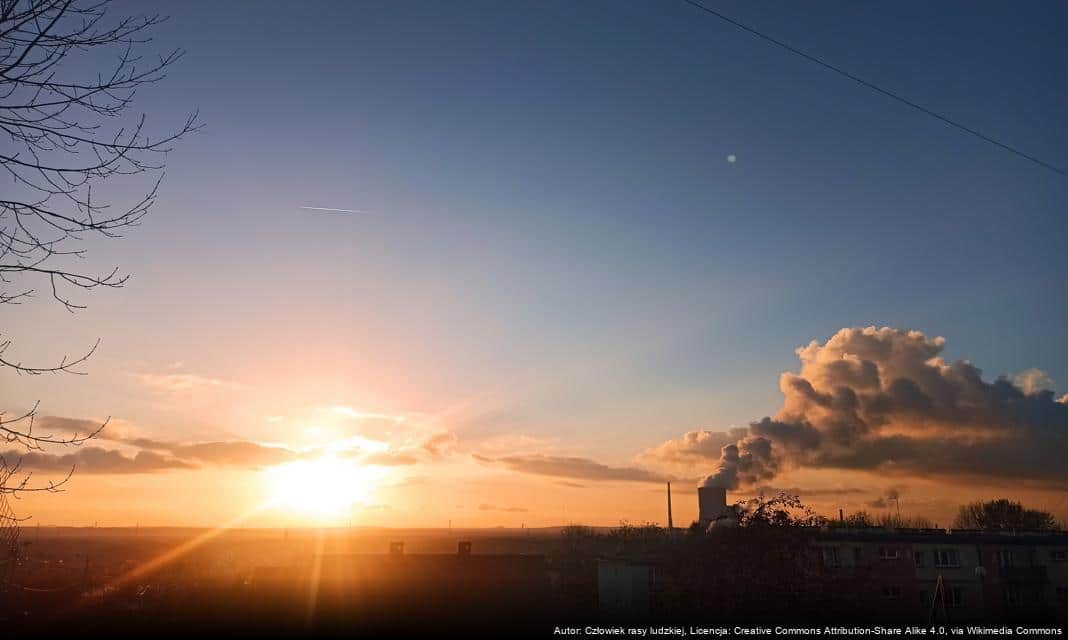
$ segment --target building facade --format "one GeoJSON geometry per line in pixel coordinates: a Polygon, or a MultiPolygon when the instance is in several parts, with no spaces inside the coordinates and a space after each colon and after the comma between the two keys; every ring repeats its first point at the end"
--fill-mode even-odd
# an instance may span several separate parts
{"type": "Polygon", "coordinates": [[[816,538],[825,566],[844,579],[852,577],[851,583],[867,592],[861,595],[869,602],[883,604],[887,610],[934,620],[1005,620],[1041,618],[1068,618],[1068,534],[1061,532],[987,532],[967,530],[915,530],[830,528],[823,530],[816,538]]]}

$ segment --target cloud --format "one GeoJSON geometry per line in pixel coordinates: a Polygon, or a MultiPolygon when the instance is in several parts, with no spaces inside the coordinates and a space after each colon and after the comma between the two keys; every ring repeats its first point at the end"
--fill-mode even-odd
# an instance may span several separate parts
{"type": "Polygon", "coordinates": [[[270,446],[248,441],[219,441],[177,445],[170,445],[167,450],[177,458],[201,461],[217,465],[260,467],[277,465],[297,458],[297,453],[284,447],[270,446]]]}
{"type": "MultiPolygon", "coordinates": [[[[256,469],[329,454],[342,455],[361,464],[383,466],[401,466],[418,464],[426,448],[425,443],[418,447],[391,449],[387,443],[359,436],[353,436],[325,447],[297,450],[280,445],[244,440],[180,442],[144,437],[124,421],[113,421],[93,441],[116,443],[122,450],[109,450],[98,447],[89,447],[66,456],[36,453],[23,464],[33,463],[37,468],[69,471],[72,461],[81,460],[92,467],[89,473],[129,473],[152,472],[169,469],[192,469],[207,466],[226,466],[256,469]],[[131,448],[140,450],[132,458],[123,452],[131,448]]],[[[67,437],[74,433],[86,434],[98,430],[102,421],[56,416],[38,416],[35,422],[35,433],[54,434],[67,437]]],[[[430,438],[437,451],[444,452],[456,438],[449,433],[430,438]]]]}
{"type": "Polygon", "coordinates": [[[144,373],[138,376],[142,384],[156,390],[166,392],[178,392],[207,387],[221,387],[225,385],[225,381],[189,373],[168,373],[164,374],[144,373]]]}
{"type": "Polygon", "coordinates": [[[968,361],[946,362],[941,356],[946,341],[940,337],[930,338],[918,331],[871,327],[842,329],[823,344],[815,341],[796,350],[802,365],[799,373],[783,373],[779,384],[785,400],[777,415],[751,423],[743,436],[710,455],[711,446],[738,433],[694,432],[643,453],[644,458],[666,461],[707,459],[716,468],[707,481],[734,488],[770,479],[787,467],[836,468],[948,477],[1017,480],[1054,487],[1068,488],[1068,466],[1062,463],[1068,451],[1068,404],[1055,400],[1052,390],[1040,388],[1049,379],[1031,372],[1019,381],[1025,389],[1004,378],[985,382],[980,369],[968,361]]]}
{"type": "Polygon", "coordinates": [[[690,466],[696,464],[707,464],[708,459],[718,459],[721,453],[722,448],[729,444],[733,444],[748,434],[748,429],[735,427],[723,432],[717,432],[702,430],[688,432],[678,439],[667,441],[655,448],[646,451],[639,455],[639,459],[660,463],[679,466],[690,466]]]}
{"type": "Polygon", "coordinates": [[[432,435],[422,442],[421,448],[433,458],[440,458],[450,453],[455,446],[458,440],[457,434],[451,432],[443,432],[432,435]]]}
{"type": "Polygon", "coordinates": [[[1014,376],[1013,380],[1013,384],[1026,394],[1034,394],[1049,389],[1053,389],[1053,381],[1045,371],[1035,368],[1030,368],[1014,376]]]}
{"type": "Polygon", "coordinates": [[[72,463],[77,463],[79,472],[94,473],[148,473],[172,469],[195,469],[207,464],[219,466],[239,466],[255,468],[280,464],[294,459],[300,455],[289,449],[246,441],[203,442],[188,444],[182,444],[139,437],[113,437],[99,436],[98,440],[113,442],[141,449],[131,457],[118,450],[92,446],[88,446],[67,454],[28,453],[23,456],[23,466],[32,465],[39,470],[69,470],[72,463]]]}
{"type": "Polygon", "coordinates": [[[361,210],[356,210],[339,208],[308,206],[299,206],[298,208],[305,210],[327,213],[365,213],[361,210]]]}
{"type": "MultiPolygon", "coordinates": [[[[256,468],[278,465],[301,458],[313,458],[332,450],[330,447],[296,451],[282,446],[265,444],[248,441],[234,441],[204,442],[188,444],[163,443],[155,441],[148,441],[152,447],[168,451],[177,458],[197,461],[222,466],[240,466],[256,468]]],[[[384,444],[382,449],[375,448],[369,450],[365,445],[334,452],[349,457],[364,465],[393,466],[415,465],[420,461],[417,457],[403,451],[387,450],[384,444]]],[[[145,442],[144,439],[127,440],[128,443],[145,442]]]]}
{"type": "Polygon", "coordinates": [[[398,416],[382,413],[368,412],[345,406],[331,407],[331,411],[336,414],[355,420],[382,420],[392,422],[403,422],[407,419],[403,416],[398,416]]]}
{"type": "Polygon", "coordinates": [[[193,469],[195,465],[150,451],[141,451],[132,456],[128,456],[117,450],[109,450],[93,446],[85,446],[69,453],[61,454],[52,454],[36,451],[22,453],[15,451],[6,451],[0,456],[12,463],[21,459],[20,468],[25,471],[37,471],[67,474],[73,467],[78,474],[128,474],[151,473],[179,469],[193,469]]]}
{"type": "Polygon", "coordinates": [[[868,493],[866,490],[852,487],[811,488],[791,487],[779,487],[768,485],[761,485],[754,489],[755,493],[770,496],[777,495],[781,493],[803,497],[836,496],[855,495],[868,493]]]}
{"type": "Polygon", "coordinates": [[[509,456],[493,458],[473,453],[474,458],[482,463],[502,465],[514,471],[531,474],[562,478],[597,481],[646,482],[665,482],[674,478],[637,467],[612,467],[584,458],[537,455],[519,456],[509,456]]]}
{"type": "MultiPolygon", "coordinates": [[[[132,458],[119,451],[89,446],[66,455],[35,452],[40,457],[24,458],[24,465],[31,461],[43,467],[54,461],[56,465],[70,467],[66,460],[71,456],[81,459],[93,467],[90,473],[126,473],[151,472],[167,469],[186,469],[199,467],[202,463],[254,467],[274,465],[294,459],[299,454],[286,448],[247,441],[232,441],[181,443],[140,436],[128,423],[114,419],[93,441],[110,442],[140,450],[132,458]],[[134,465],[125,461],[141,461],[134,465]]],[[[38,433],[61,434],[68,437],[75,433],[86,434],[97,430],[103,421],[48,415],[35,418],[35,429],[38,433]]]]}
{"type": "Polygon", "coordinates": [[[478,509],[481,511],[494,511],[518,513],[524,513],[529,511],[528,509],[519,507],[500,507],[490,504],[483,503],[479,505],[478,509]]]}
{"type": "MultiPolygon", "coordinates": [[[[98,431],[106,420],[96,420],[45,415],[34,415],[33,420],[33,428],[34,434],[40,437],[54,436],[62,438],[72,438],[76,436],[84,436],[98,431]]],[[[101,438],[106,433],[112,433],[123,430],[123,426],[117,421],[108,421],[105,432],[101,432],[97,437],[101,438]]]]}

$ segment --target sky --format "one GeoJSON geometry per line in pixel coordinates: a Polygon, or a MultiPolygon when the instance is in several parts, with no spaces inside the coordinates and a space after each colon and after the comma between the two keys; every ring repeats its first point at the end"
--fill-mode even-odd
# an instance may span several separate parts
{"type": "MultiPolygon", "coordinates": [[[[694,486],[723,465],[720,448],[738,438],[772,437],[747,425],[766,417],[819,432],[810,448],[778,435],[775,469],[731,489],[740,499],[764,487],[794,489],[825,513],[876,507],[888,492],[900,494],[901,509],[947,522],[960,501],[1010,495],[1068,516],[1063,473],[1017,475],[1035,450],[1068,454],[1068,422],[1061,396],[1068,392],[1067,179],[879,95],[679,2],[399,2],[160,4],[170,20],[158,28],[151,49],[184,48],[186,57],[134,103],[160,131],[179,126],[197,108],[204,126],[170,154],[158,204],[144,223],[118,239],[88,239],[90,265],[132,273],[127,286],[86,296],[88,308],[73,315],[45,296],[1,313],[20,359],[55,358],[102,341],[82,376],[20,377],[4,374],[0,403],[9,414],[33,405],[58,429],[112,417],[100,440],[38,460],[42,479],[80,462],[66,492],[22,499],[17,508],[46,524],[217,524],[239,517],[263,526],[315,521],[316,517],[381,526],[610,524],[665,519],[663,480],[675,479],[677,518],[692,518],[694,486]],[[278,465],[309,464],[325,453],[339,457],[351,509],[319,515],[278,502],[278,465]],[[782,383],[787,372],[829,397],[845,386],[866,399],[864,382],[821,357],[877,367],[883,395],[901,403],[857,413],[868,431],[841,435],[840,406],[782,383]],[[921,439],[941,449],[877,454],[860,446],[892,437],[921,439]],[[968,475],[937,457],[958,441],[977,446],[968,475]],[[979,442],[1027,439],[1034,448],[1003,448],[1015,461],[989,462],[979,442]],[[889,375],[913,380],[934,402],[906,404],[889,375]],[[944,401],[934,387],[963,390],[944,401]],[[357,210],[336,215],[303,207],[357,210]]],[[[733,18],[1058,166],[1068,166],[1068,79],[1060,72],[1068,7],[1052,3],[888,3],[710,2],[733,18]]],[[[112,186],[115,200],[131,199],[142,186],[134,181],[112,186]]],[[[115,10],[151,11],[151,2],[119,3],[115,10]]],[[[305,493],[335,491],[333,475],[305,493]]]]}

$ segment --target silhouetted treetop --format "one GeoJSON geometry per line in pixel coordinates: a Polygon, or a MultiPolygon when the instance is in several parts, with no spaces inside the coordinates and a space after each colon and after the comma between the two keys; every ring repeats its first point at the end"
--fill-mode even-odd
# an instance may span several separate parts
{"type": "Polygon", "coordinates": [[[1052,513],[1034,509],[1027,509],[1019,502],[1002,498],[988,501],[978,501],[961,506],[954,522],[955,528],[990,530],[1054,530],[1060,528],[1052,513]]]}
{"type": "Polygon", "coordinates": [[[822,526],[827,520],[802,503],[798,496],[786,493],[780,493],[768,499],[763,493],[752,499],[737,502],[731,507],[739,526],[746,527],[770,526],[775,527],[797,527],[822,526]]]}

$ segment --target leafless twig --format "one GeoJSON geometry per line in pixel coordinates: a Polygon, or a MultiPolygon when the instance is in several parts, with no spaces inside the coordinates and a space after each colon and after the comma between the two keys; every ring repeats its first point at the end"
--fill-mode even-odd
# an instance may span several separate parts
{"type": "MultiPolygon", "coordinates": [[[[85,267],[86,241],[91,235],[113,239],[139,223],[156,201],[166,155],[176,141],[201,127],[195,112],[176,129],[159,135],[151,133],[146,115],[131,112],[137,90],[160,81],[183,54],[180,49],[153,56],[141,52],[152,42],[151,30],[165,19],[159,15],[115,16],[109,13],[111,0],[0,0],[0,141],[0,180],[9,179],[0,193],[0,305],[18,305],[42,289],[71,313],[85,306],[71,294],[102,288],[121,288],[129,278],[117,268],[97,272],[85,267]],[[125,177],[146,177],[144,195],[119,207],[97,197],[104,181],[125,177]],[[84,72],[87,62],[102,70],[95,74],[84,72]]],[[[35,403],[32,409],[10,418],[0,412],[0,440],[29,451],[48,446],[76,446],[96,436],[107,422],[91,433],[67,435],[34,432],[35,403]]],[[[24,492],[58,492],[71,477],[35,485],[20,461],[0,459],[0,547],[9,537],[4,526],[18,521],[6,500],[24,492]]],[[[48,364],[28,364],[10,354],[11,340],[0,341],[0,369],[28,375],[67,373],[83,376],[80,366],[94,354],[99,342],[83,353],[48,364]]]]}

